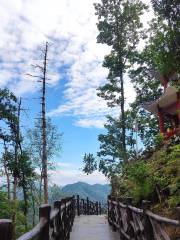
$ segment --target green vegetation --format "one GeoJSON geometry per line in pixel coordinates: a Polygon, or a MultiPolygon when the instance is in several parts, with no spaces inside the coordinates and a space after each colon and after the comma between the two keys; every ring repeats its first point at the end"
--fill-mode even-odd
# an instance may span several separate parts
{"type": "Polygon", "coordinates": [[[180,149],[180,145],[176,145],[165,149],[163,148],[159,150],[154,152],[152,156],[147,160],[137,160],[131,163],[124,166],[122,172],[122,176],[116,178],[116,192],[117,196],[126,197],[133,197],[134,203],[139,204],[142,200],[146,199],[151,201],[153,207],[156,209],[157,206],[161,206],[162,209],[172,209],[180,204],[180,149]]]}
{"type": "Polygon", "coordinates": [[[156,115],[146,111],[142,107],[145,103],[157,100],[162,94],[164,90],[161,81],[163,77],[169,79],[169,84],[175,86],[178,92],[180,88],[180,80],[174,80],[169,77],[175,73],[178,77],[180,73],[180,52],[179,31],[180,27],[179,10],[179,1],[159,0],[151,0],[154,16],[147,27],[142,34],[142,24],[140,16],[148,8],[141,1],[107,0],[102,0],[100,3],[95,5],[96,13],[98,16],[98,22],[97,26],[99,31],[96,41],[112,47],[109,55],[105,56],[103,66],[108,69],[107,83],[98,89],[98,95],[106,100],[108,106],[113,109],[114,107],[120,109],[120,114],[118,117],[108,116],[105,125],[106,133],[99,135],[100,148],[95,157],[89,153],[90,158],[84,158],[84,166],[83,171],[87,173],[91,173],[94,166],[106,176],[110,179],[112,187],[112,194],[119,197],[132,197],[135,204],[140,204],[143,199],[147,199],[151,201],[153,207],[160,207],[160,209],[171,209],[180,205],[180,189],[179,180],[180,170],[179,155],[180,147],[179,136],[176,136],[168,141],[165,148],[162,135],[159,132],[159,126],[158,119],[156,115]],[[134,87],[136,93],[136,97],[134,102],[130,104],[128,111],[123,108],[126,101],[124,97],[124,85],[127,78],[124,78],[125,74],[128,75],[134,87]],[[143,41],[145,46],[137,48],[139,41],[143,41]],[[138,149],[136,143],[140,143],[142,149],[138,149]]]}
{"type": "MultiPolygon", "coordinates": [[[[21,99],[17,99],[16,96],[7,89],[0,89],[0,140],[2,145],[0,163],[0,176],[5,184],[0,186],[1,187],[0,194],[0,218],[5,218],[12,219],[13,225],[13,239],[15,239],[34,226],[36,222],[38,213],[38,208],[42,201],[41,197],[43,193],[41,186],[42,186],[42,180],[43,176],[42,171],[42,162],[40,161],[42,153],[42,140],[41,142],[42,130],[40,125],[32,129],[28,130],[28,133],[21,130],[21,115],[22,103],[21,99]]],[[[56,126],[53,125],[49,118],[47,121],[47,151],[48,159],[51,160],[54,155],[55,154],[60,151],[61,143],[61,134],[58,133],[56,126]]],[[[48,166],[52,168],[53,164],[49,161],[48,166]]]]}

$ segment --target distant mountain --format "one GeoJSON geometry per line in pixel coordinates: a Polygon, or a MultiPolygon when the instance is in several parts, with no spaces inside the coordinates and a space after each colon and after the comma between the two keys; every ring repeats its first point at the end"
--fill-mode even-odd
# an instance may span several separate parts
{"type": "Polygon", "coordinates": [[[73,195],[80,195],[81,198],[86,198],[88,197],[91,201],[95,201],[106,202],[107,200],[107,195],[110,194],[111,187],[107,183],[106,185],[96,184],[92,185],[82,182],[76,182],[78,183],[70,184],[69,184],[63,187],[61,190],[64,194],[73,195]]]}

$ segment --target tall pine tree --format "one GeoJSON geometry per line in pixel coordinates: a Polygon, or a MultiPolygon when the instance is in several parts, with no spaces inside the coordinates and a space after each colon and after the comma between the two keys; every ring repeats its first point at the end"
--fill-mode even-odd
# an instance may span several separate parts
{"type": "Polygon", "coordinates": [[[137,45],[142,35],[142,24],[140,20],[140,17],[143,13],[145,6],[140,0],[102,0],[101,3],[95,4],[96,13],[98,16],[99,21],[97,25],[99,31],[99,35],[97,37],[97,42],[99,43],[106,44],[112,48],[110,54],[105,57],[103,65],[104,67],[108,68],[109,72],[107,79],[107,83],[103,86],[98,89],[98,95],[106,100],[109,107],[120,107],[120,122],[121,122],[119,130],[120,131],[119,142],[121,145],[122,152],[121,153],[121,160],[127,161],[127,138],[126,140],[127,132],[126,122],[125,105],[125,99],[124,84],[126,71],[129,65],[129,61],[136,50],[137,45]]]}

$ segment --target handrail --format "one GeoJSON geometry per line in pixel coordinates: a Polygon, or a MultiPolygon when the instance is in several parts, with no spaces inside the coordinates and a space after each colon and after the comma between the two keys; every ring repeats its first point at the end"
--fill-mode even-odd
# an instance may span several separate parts
{"type": "Polygon", "coordinates": [[[58,214],[59,213],[59,209],[53,209],[51,212],[50,216],[50,220],[53,220],[58,214]]]}
{"type": "Polygon", "coordinates": [[[128,208],[134,212],[139,214],[143,214],[144,210],[143,212],[143,209],[141,209],[128,205],[128,208]]]}
{"type": "MultiPolygon", "coordinates": [[[[159,239],[164,240],[171,240],[166,226],[171,226],[174,228],[180,228],[180,210],[179,213],[179,221],[160,216],[151,212],[148,208],[147,201],[143,201],[143,209],[137,208],[131,205],[131,198],[124,199],[124,203],[122,198],[116,198],[109,196],[108,199],[108,222],[112,227],[114,231],[118,231],[120,235],[120,239],[127,240],[132,239],[155,240],[159,239]]],[[[180,239],[179,234],[176,239],[180,239]]]]}
{"type": "MultiPolygon", "coordinates": [[[[73,197],[69,197],[55,202],[53,207],[47,204],[41,205],[39,209],[39,222],[33,229],[19,237],[17,240],[53,240],[55,239],[68,240],[70,236],[70,232],[72,228],[75,215],[75,198],[73,197]]],[[[0,220],[0,240],[12,240],[12,221],[10,220],[0,220]]]]}
{"type": "Polygon", "coordinates": [[[86,215],[99,215],[101,214],[103,209],[102,208],[102,204],[100,202],[96,201],[97,202],[90,201],[88,197],[85,199],[80,198],[80,197],[81,196],[77,195],[76,205],[77,211],[77,215],[80,216],[81,214],[86,215]]]}
{"type": "MultiPolygon", "coordinates": [[[[81,199],[78,195],[76,200],[74,197],[68,197],[54,202],[54,205],[52,207],[47,204],[41,205],[39,209],[39,222],[33,229],[19,237],[17,240],[53,240],[58,239],[65,240],[69,240],[72,227],[76,211],[77,215],[84,214],[90,215],[101,214],[102,210],[102,204],[99,202],[95,202],[91,201],[87,198],[88,199],[81,199]]],[[[12,220],[0,220],[0,240],[12,240],[12,220]]]]}
{"type": "Polygon", "coordinates": [[[180,225],[180,222],[177,220],[168,219],[168,218],[157,215],[147,210],[146,213],[150,218],[152,218],[157,221],[162,223],[169,224],[173,225],[178,226],[180,225]]]}

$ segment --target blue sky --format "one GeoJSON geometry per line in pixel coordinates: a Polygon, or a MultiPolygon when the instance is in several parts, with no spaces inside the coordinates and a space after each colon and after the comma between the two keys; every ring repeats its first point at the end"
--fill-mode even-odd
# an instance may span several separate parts
{"type": "MultiPolygon", "coordinates": [[[[0,0],[0,16],[1,20],[0,29],[0,87],[9,87],[19,97],[24,98],[23,103],[25,108],[29,109],[28,116],[24,116],[22,125],[26,127],[33,124],[34,118],[40,110],[39,98],[39,84],[27,75],[27,73],[34,73],[30,64],[39,64],[41,59],[39,50],[47,40],[50,44],[49,51],[49,64],[48,71],[50,80],[47,92],[47,113],[58,127],[60,132],[64,132],[63,141],[63,152],[60,158],[56,158],[58,165],[57,170],[51,173],[51,181],[61,185],[78,181],[85,181],[91,183],[106,183],[105,177],[96,172],[91,176],[87,176],[79,170],[82,164],[82,155],[86,152],[96,153],[99,145],[97,139],[98,134],[104,132],[103,126],[106,114],[116,115],[119,113],[119,109],[110,110],[102,99],[98,98],[96,94],[96,89],[106,82],[107,70],[102,67],[102,62],[104,57],[110,50],[107,46],[96,43],[96,37],[98,33],[96,26],[97,19],[94,13],[93,2],[100,2],[93,0],[0,0]]],[[[127,77],[125,88],[128,102],[133,101],[135,94],[132,87],[127,77]]],[[[148,4],[150,0],[144,0],[148,4]]],[[[144,21],[148,20],[146,15],[144,21]]]]}

